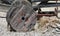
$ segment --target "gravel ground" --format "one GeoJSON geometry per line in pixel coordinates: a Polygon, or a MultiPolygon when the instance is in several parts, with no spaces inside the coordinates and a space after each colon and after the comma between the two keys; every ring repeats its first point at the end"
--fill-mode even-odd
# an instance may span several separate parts
{"type": "MultiPolygon", "coordinates": [[[[53,29],[45,33],[42,33],[38,31],[38,32],[37,31],[31,31],[31,32],[10,32],[7,30],[7,22],[6,22],[6,18],[0,18],[0,36],[60,36],[60,32],[55,33],[56,32],[55,29],[53,29]],[[54,32],[53,31],[54,31],[54,32]],[[52,33],[53,32],[53,33],[52,33]]],[[[7,10],[2,10],[2,8],[0,7],[0,10],[1,12],[0,12],[0,16],[6,17],[6,12],[7,12],[7,10]],[[5,11],[5,12],[4,12],[5,11]]],[[[44,9],[42,9],[43,11],[44,9]]],[[[50,8],[50,9],[52,9],[50,8]]],[[[5,8],[6,8],[6,7],[5,8]]],[[[50,28],[49,28],[50,29],[50,28]]]]}
{"type": "MultiPolygon", "coordinates": [[[[6,18],[1,18],[0,19],[0,36],[60,36],[60,32],[55,33],[56,31],[54,29],[49,31],[45,33],[41,33],[38,31],[39,32],[34,31],[30,32],[9,32],[7,29],[7,25],[6,18]],[[54,33],[51,32],[54,31],[54,33]]],[[[2,12],[1,11],[0,16],[4,16],[5,17],[6,15],[7,14],[2,12]]]]}
{"type": "Polygon", "coordinates": [[[5,18],[0,18],[0,36],[60,36],[60,33],[53,33],[51,32],[55,30],[51,30],[45,33],[35,32],[37,31],[27,32],[11,32],[7,31],[7,23],[5,18]]]}

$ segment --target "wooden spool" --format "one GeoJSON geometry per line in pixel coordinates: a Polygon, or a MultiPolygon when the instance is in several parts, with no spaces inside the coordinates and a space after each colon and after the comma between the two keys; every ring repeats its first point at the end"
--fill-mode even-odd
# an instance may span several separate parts
{"type": "Polygon", "coordinates": [[[12,5],[12,6],[8,12],[6,17],[8,17],[6,19],[8,23],[8,25],[12,25],[11,26],[14,30],[19,32],[24,31],[25,32],[26,31],[30,31],[35,28],[34,27],[34,26],[36,22],[36,14],[31,5],[28,1],[21,0],[14,2],[12,5]]]}

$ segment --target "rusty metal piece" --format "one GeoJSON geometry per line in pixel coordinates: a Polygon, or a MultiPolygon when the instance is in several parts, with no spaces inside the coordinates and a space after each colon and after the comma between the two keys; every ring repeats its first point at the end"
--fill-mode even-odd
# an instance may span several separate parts
{"type": "Polygon", "coordinates": [[[34,27],[34,26],[36,22],[36,14],[31,5],[28,1],[20,0],[22,1],[18,0],[20,1],[16,1],[8,12],[7,14],[7,18],[6,18],[8,23],[10,23],[8,24],[12,26],[11,27],[15,30],[19,32],[22,31],[30,31],[35,28],[34,27]]]}

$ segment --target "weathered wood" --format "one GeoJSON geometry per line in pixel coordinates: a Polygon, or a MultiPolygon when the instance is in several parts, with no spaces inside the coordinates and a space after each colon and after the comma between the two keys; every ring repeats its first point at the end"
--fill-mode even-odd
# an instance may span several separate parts
{"type": "Polygon", "coordinates": [[[10,9],[7,14],[7,18],[6,18],[8,23],[10,23],[8,24],[12,26],[11,27],[15,30],[20,32],[21,31],[31,31],[33,29],[36,22],[36,14],[31,5],[29,2],[23,0],[21,1],[17,1],[14,3],[13,4],[11,8],[10,9]]]}

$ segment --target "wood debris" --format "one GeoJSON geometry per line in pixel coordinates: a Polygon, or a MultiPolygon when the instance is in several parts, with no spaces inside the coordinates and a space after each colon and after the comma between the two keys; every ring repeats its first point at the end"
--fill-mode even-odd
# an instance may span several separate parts
{"type": "MultiPolygon", "coordinates": [[[[57,28],[58,26],[57,26],[59,24],[60,25],[59,23],[60,23],[59,19],[56,16],[53,16],[53,17],[46,17],[46,16],[41,17],[38,21],[37,24],[35,25],[35,27],[34,27],[36,31],[46,32],[48,30],[48,26],[54,27],[53,28],[57,28]]],[[[60,26],[59,27],[60,27],[60,26]]]]}

